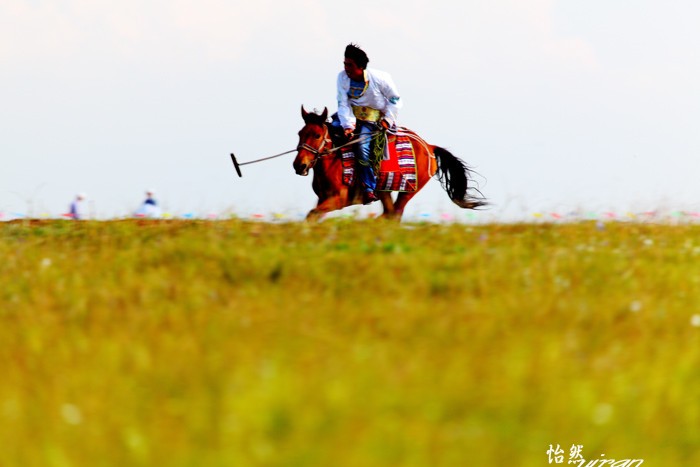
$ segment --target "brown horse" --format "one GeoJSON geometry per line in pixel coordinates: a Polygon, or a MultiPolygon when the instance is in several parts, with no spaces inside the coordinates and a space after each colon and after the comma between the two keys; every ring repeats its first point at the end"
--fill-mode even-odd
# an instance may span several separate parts
{"type": "MultiPolygon", "coordinates": [[[[351,187],[343,183],[343,167],[339,147],[348,143],[344,141],[333,141],[331,129],[327,122],[328,112],[327,108],[320,114],[306,112],[302,105],[302,116],[306,125],[299,132],[298,153],[293,163],[293,167],[298,175],[306,176],[313,169],[312,188],[319,198],[317,206],[308,213],[307,220],[319,219],[323,214],[349,206],[363,203],[363,191],[360,186],[359,177],[355,177],[355,181],[351,187]]],[[[487,204],[482,197],[475,197],[470,194],[471,171],[465,163],[443,148],[428,144],[416,134],[404,128],[400,128],[401,132],[409,136],[414,150],[417,170],[416,192],[400,192],[394,202],[390,192],[382,191],[376,192],[384,208],[382,217],[399,220],[407,204],[420,189],[436,174],[446,192],[455,204],[466,209],[474,209],[487,204]]]]}

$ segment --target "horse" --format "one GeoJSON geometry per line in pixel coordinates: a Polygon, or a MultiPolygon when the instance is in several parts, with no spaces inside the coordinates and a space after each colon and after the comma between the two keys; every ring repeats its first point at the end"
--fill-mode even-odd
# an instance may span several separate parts
{"type": "MultiPolygon", "coordinates": [[[[305,125],[299,132],[299,142],[293,167],[297,175],[306,176],[313,170],[312,188],[318,197],[318,203],[306,216],[306,220],[317,220],[326,213],[357,204],[363,204],[363,191],[357,176],[351,187],[345,184],[343,178],[343,165],[339,149],[349,144],[333,136],[332,128],[327,121],[328,115],[327,107],[321,114],[306,111],[302,104],[301,111],[305,125]]],[[[398,131],[409,136],[415,155],[417,177],[415,191],[401,191],[394,201],[390,191],[377,191],[377,195],[383,206],[382,218],[400,220],[407,204],[415,195],[433,176],[437,176],[443,188],[454,203],[462,209],[475,209],[487,205],[483,196],[472,196],[472,170],[461,160],[442,147],[429,144],[411,130],[399,127],[398,131]]]]}

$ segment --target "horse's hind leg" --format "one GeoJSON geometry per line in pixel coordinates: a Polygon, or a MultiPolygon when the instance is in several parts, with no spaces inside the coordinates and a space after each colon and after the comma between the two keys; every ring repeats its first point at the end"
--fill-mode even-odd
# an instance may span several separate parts
{"type": "Polygon", "coordinates": [[[378,197],[383,205],[383,213],[381,217],[387,219],[394,219],[396,214],[395,205],[390,192],[384,191],[376,192],[378,197]]]}
{"type": "Polygon", "coordinates": [[[403,214],[405,208],[408,202],[414,197],[417,192],[403,192],[399,193],[395,202],[394,203],[394,217],[400,220],[403,214]]]}

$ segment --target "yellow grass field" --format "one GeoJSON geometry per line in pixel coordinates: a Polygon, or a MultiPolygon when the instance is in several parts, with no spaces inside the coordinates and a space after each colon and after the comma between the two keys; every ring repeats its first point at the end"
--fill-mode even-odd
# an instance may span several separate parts
{"type": "Polygon", "coordinates": [[[624,465],[623,460],[642,459],[644,466],[700,466],[700,226],[611,223],[455,225],[389,224],[377,220],[274,224],[239,221],[56,221],[0,223],[0,465],[13,467],[124,466],[542,466],[574,460],[570,448],[578,445],[587,465],[624,465]]]}

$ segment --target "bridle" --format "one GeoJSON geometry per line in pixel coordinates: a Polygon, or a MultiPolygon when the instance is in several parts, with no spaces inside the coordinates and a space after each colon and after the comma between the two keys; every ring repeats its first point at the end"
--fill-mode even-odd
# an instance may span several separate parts
{"type": "Polygon", "coordinates": [[[336,148],[332,148],[329,150],[323,150],[324,147],[330,143],[332,147],[332,141],[331,141],[328,129],[325,124],[323,126],[324,130],[324,134],[321,142],[317,149],[306,143],[299,144],[297,147],[297,151],[305,150],[311,153],[315,156],[309,165],[309,169],[313,168],[318,159],[327,155],[333,152],[336,148]]]}

